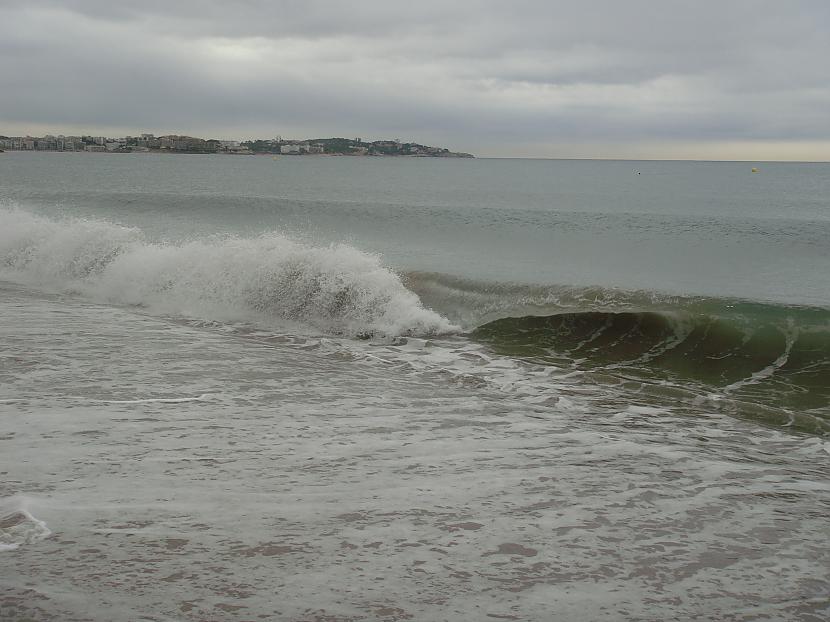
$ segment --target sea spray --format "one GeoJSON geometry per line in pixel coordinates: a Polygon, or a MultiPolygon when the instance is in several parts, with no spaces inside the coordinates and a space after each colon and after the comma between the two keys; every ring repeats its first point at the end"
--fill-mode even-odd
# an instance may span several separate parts
{"type": "Polygon", "coordinates": [[[320,330],[353,336],[427,335],[451,332],[456,329],[448,320],[423,306],[417,296],[405,288],[397,274],[382,264],[380,257],[343,244],[309,246],[274,232],[251,238],[228,237],[164,244],[147,241],[139,230],[95,219],[51,220],[20,209],[0,209],[0,266],[2,278],[28,284],[75,291],[98,300],[145,307],[158,312],[224,320],[284,319],[305,324],[320,330]]]}

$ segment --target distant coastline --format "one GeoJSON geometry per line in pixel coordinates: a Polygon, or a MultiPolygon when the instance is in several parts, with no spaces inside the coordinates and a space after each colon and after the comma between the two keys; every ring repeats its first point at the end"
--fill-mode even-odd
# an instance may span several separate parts
{"type": "Polygon", "coordinates": [[[157,136],[145,133],[138,136],[111,138],[99,136],[82,136],[46,135],[41,137],[23,136],[12,137],[0,135],[0,151],[34,151],[132,153],[136,152],[159,153],[251,155],[282,155],[299,156],[320,155],[360,157],[366,156],[468,158],[476,157],[468,153],[451,151],[447,148],[430,146],[414,142],[402,142],[398,139],[390,140],[364,141],[360,138],[326,138],[295,140],[280,137],[242,141],[209,139],[180,135],[157,136]]]}

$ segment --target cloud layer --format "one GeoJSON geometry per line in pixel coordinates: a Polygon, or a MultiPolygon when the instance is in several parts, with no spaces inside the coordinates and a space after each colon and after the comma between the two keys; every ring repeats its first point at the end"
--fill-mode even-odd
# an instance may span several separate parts
{"type": "Polygon", "coordinates": [[[563,2],[522,0],[508,2],[284,1],[196,1],[14,0],[0,3],[0,22],[7,25],[0,47],[0,132],[181,132],[220,138],[339,135],[411,139],[484,154],[566,157],[739,157],[742,152],[830,160],[830,107],[830,4],[821,0],[712,2],[652,1],[563,2]]]}

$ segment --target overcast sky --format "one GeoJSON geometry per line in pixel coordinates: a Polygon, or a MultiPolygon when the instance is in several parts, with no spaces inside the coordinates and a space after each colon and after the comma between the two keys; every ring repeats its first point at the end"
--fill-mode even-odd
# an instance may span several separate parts
{"type": "Polygon", "coordinates": [[[488,156],[830,160],[830,0],[632,0],[368,1],[148,0],[0,0],[0,134],[78,133],[116,136],[143,132],[188,134],[209,138],[361,136],[365,139],[400,138],[488,156]]]}

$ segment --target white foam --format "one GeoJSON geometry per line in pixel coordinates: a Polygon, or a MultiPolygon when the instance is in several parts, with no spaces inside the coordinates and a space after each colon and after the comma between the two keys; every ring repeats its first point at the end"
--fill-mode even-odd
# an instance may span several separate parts
{"type": "Polygon", "coordinates": [[[52,533],[45,522],[32,515],[26,508],[27,503],[25,498],[19,497],[12,497],[4,500],[0,505],[0,552],[14,550],[23,545],[31,544],[49,537],[52,533]]]}
{"type": "Polygon", "coordinates": [[[786,340],[784,351],[780,354],[778,358],[769,365],[762,369],[754,373],[749,377],[738,381],[726,386],[721,390],[726,394],[733,392],[745,386],[758,383],[769,378],[785,365],[788,361],[793,346],[798,336],[798,333],[790,319],[788,328],[784,335],[786,340]]]}
{"type": "Polygon", "coordinates": [[[303,244],[276,233],[246,239],[230,237],[173,244],[151,243],[137,230],[102,221],[81,219],[58,222],[18,209],[0,208],[0,276],[15,281],[79,292],[97,299],[124,304],[139,305],[164,313],[225,321],[263,319],[296,321],[327,331],[350,335],[426,335],[446,333],[458,330],[448,320],[423,306],[416,294],[405,288],[397,274],[382,265],[380,257],[343,244],[318,247],[303,244]]]}
{"type": "Polygon", "coordinates": [[[213,396],[210,394],[203,394],[199,396],[174,398],[151,398],[124,400],[93,400],[97,402],[109,404],[133,404],[154,403],[175,404],[202,401],[205,401],[213,396]]]}

